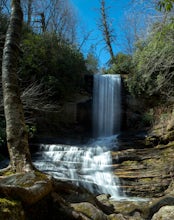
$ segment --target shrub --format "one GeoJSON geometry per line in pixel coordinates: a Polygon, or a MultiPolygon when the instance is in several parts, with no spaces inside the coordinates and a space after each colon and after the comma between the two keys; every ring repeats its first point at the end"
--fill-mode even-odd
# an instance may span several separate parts
{"type": "Polygon", "coordinates": [[[158,97],[159,101],[164,102],[162,101],[170,100],[174,95],[174,91],[173,87],[174,81],[174,62],[173,58],[174,50],[174,46],[173,42],[174,36],[174,23],[170,22],[163,26],[158,26],[156,23],[155,29],[151,33],[151,34],[144,45],[145,46],[137,49],[133,57],[134,73],[130,75],[128,82],[128,86],[131,93],[132,93],[136,96],[140,96],[144,98],[149,98],[158,97]]]}
{"type": "Polygon", "coordinates": [[[20,76],[24,86],[26,83],[30,83],[34,81],[42,82],[45,86],[45,89],[52,89],[52,97],[59,100],[64,99],[69,96],[73,93],[79,90],[83,87],[83,79],[86,69],[85,65],[85,61],[82,54],[78,51],[76,47],[68,42],[58,38],[55,34],[48,33],[43,35],[40,35],[32,33],[29,33],[24,36],[22,43],[23,52],[20,63],[20,69],[21,67],[20,76]]]}

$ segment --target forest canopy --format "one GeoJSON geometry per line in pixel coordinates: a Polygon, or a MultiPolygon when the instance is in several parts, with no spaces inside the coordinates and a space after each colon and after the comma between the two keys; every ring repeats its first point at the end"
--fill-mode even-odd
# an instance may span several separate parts
{"type": "MultiPolygon", "coordinates": [[[[31,107],[32,94],[35,107],[39,107],[43,102],[60,103],[65,102],[70,99],[77,93],[86,93],[85,74],[93,74],[98,72],[98,61],[95,55],[95,51],[91,51],[86,55],[82,54],[81,47],[88,38],[85,35],[81,42],[78,42],[78,19],[75,11],[69,1],[58,0],[53,0],[51,5],[49,0],[44,1],[40,0],[22,1],[22,5],[24,16],[21,45],[20,58],[18,65],[18,71],[21,94],[24,106],[26,103],[26,93],[31,107]]],[[[111,58],[107,66],[99,71],[106,73],[128,75],[127,80],[127,86],[131,94],[135,97],[156,100],[160,103],[169,102],[173,102],[174,96],[173,82],[174,80],[174,64],[173,60],[174,48],[174,33],[173,0],[163,0],[140,1],[132,0],[131,5],[137,9],[129,10],[129,14],[125,15],[125,22],[123,25],[123,29],[125,36],[123,43],[123,51],[112,54],[111,58]],[[148,14],[149,8],[153,8],[153,13],[149,16],[148,14]],[[145,21],[142,15],[143,13],[149,18],[145,21]],[[141,17],[138,17],[140,12],[141,17]]],[[[101,5],[100,16],[103,12],[104,17],[100,17],[99,28],[105,40],[110,40],[107,50],[112,49],[113,44],[117,46],[117,36],[115,40],[115,28],[112,24],[112,20],[109,13],[110,8],[101,0],[101,5]],[[106,27],[101,26],[106,23],[106,27]]],[[[0,1],[0,58],[1,60],[5,36],[9,20],[10,5],[8,0],[0,1]]],[[[4,127],[2,101],[1,96],[1,116],[2,120],[0,127],[4,127]]],[[[4,130],[2,129],[0,136],[4,138],[4,130]]]]}

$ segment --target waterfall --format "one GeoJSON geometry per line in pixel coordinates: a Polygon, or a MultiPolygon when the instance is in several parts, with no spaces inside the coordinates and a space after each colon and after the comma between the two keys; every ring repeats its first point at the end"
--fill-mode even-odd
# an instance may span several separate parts
{"type": "Polygon", "coordinates": [[[109,136],[113,135],[115,133],[119,133],[120,129],[121,105],[120,93],[121,87],[120,89],[121,82],[120,75],[116,75],[106,74],[104,75],[98,74],[94,76],[93,102],[93,127],[94,137],[98,137],[109,136]]]}
{"type": "Polygon", "coordinates": [[[37,154],[35,159],[33,158],[34,165],[40,170],[53,176],[53,177],[62,181],[70,181],[78,186],[82,186],[97,195],[102,193],[109,194],[115,199],[119,199],[123,194],[120,189],[120,184],[119,180],[116,176],[112,174],[112,158],[109,149],[117,147],[117,140],[115,136],[111,136],[109,137],[101,138],[94,141],[85,145],[81,146],[57,144],[40,144],[40,150],[37,154]]]}
{"type": "Polygon", "coordinates": [[[112,198],[119,199],[124,195],[120,190],[120,184],[119,180],[112,172],[112,159],[111,152],[112,148],[116,149],[118,147],[117,140],[117,135],[112,134],[118,134],[120,130],[120,117],[121,113],[120,106],[120,75],[95,75],[94,80],[94,97],[93,99],[94,105],[93,115],[94,133],[97,138],[90,143],[82,146],[76,145],[69,145],[57,144],[51,145],[41,144],[40,149],[33,161],[36,167],[42,171],[51,175],[58,179],[66,181],[71,181],[79,186],[85,187],[93,193],[99,194],[103,193],[110,194],[112,198]]]}

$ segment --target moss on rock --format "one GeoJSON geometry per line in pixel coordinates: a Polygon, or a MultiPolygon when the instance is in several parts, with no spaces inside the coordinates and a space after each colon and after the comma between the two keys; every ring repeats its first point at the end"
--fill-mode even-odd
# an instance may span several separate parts
{"type": "Polygon", "coordinates": [[[169,130],[166,134],[165,136],[164,134],[164,140],[169,141],[167,142],[172,141],[174,140],[174,130],[170,131],[169,130]]]}
{"type": "Polygon", "coordinates": [[[87,202],[85,202],[81,203],[71,204],[71,208],[72,206],[75,210],[76,211],[83,214],[90,219],[95,220],[107,220],[107,215],[106,215],[100,210],[93,205],[87,202]]]}
{"type": "Polygon", "coordinates": [[[22,206],[20,202],[15,200],[11,200],[4,198],[0,198],[0,219],[5,220],[5,219],[12,220],[24,220],[25,218],[24,212],[22,206]]]}
{"type": "Polygon", "coordinates": [[[50,178],[44,174],[37,172],[31,172],[27,173],[19,173],[5,177],[1,179],[0,180],[0,194],[4,196],[5,197],[6,196],[14,198],[28,204],[32,204],[35,203],[47,195],[52,191],[52,185],[51,178],[50,178]]]}

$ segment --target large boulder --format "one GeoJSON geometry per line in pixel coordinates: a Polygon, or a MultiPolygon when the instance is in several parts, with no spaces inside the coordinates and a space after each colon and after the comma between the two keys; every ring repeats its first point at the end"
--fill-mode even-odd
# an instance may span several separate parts
{"type": "Polygon", "coordinates": [[[107,215],[106,215],[100,210],[96,207],[90,203],[86,202],[82,202],[84,203],[77,203],[71,204],[71,207],[75,209],[74,210],[80,213],[88,219],[97,220],[108,220],[107,215]]]}
{"type": "Polygon", "coordinates": [[[170,220],[174,219],[174,206],[164,206],[162,207],[161,207],[157,213],[153,215],[152,220],[160,220],[158,219],[163,220],[170,220]]]}
{"type": "MultiPolygon", "coordinates": [[[[169,195],[164,196],[159,198],[153,199],[150,201],[149,209],[148,214],[149,212],[147,219],[150,220],[151,220],[154,215],[158,213],[160,209],[166,206],[173,206],[174,208],[174,197],[169,195]]],[[[164,218],[160,218],[158,219],[163,219],[167,220],[164,218]]],[[[162,215],[164,215],[163,213],[162,211],[162,215]]],[[[170,218],[173,219],[174,219],[174,218],[170,218]]],[[[157,214],[156,216],[158,216],[157,214]]],[[[156,217],[155,219],[157,219],[156,217]]]]}
{"type": "Polygon", "coordinates": [[[34,172],[24,173],[20,173],[11,175],[0,179],[0,195],[14,198],[19,200],[25,203],[26,204],[30,204],[30,205],[35,203],[50,193],[52,189],[52,183],[51,178],[39,172],[36,172],[32,171],[34,172]]]}

